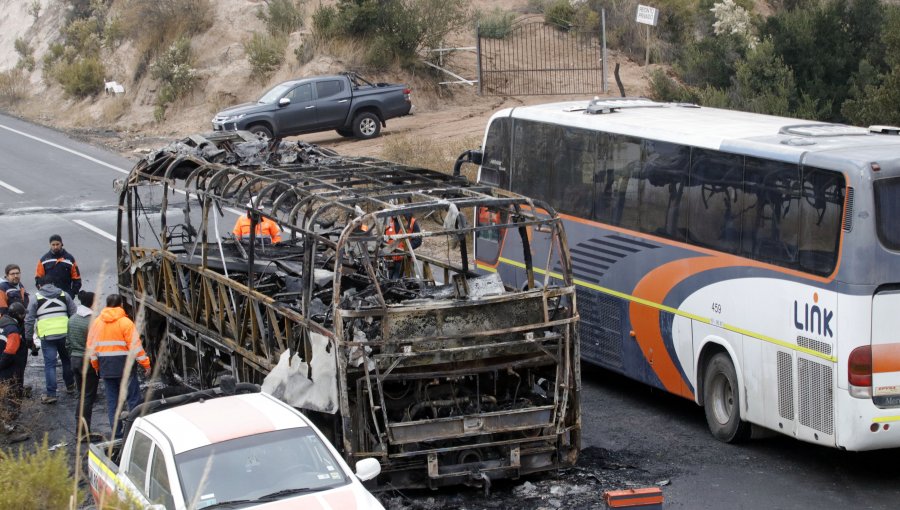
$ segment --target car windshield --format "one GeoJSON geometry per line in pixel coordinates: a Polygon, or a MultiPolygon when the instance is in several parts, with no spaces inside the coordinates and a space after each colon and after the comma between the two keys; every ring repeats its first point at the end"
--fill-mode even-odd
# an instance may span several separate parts
{"type": "Polygon", "coordinates": [[[269,90],[260,97],[258,101],[259,104],[273,104],[291,88],[292,84],[286,83],[281,84],[277,85],[269,90]]]}
{"type": "Polygon", "coordinates": [[[258,434],[213,444],[176,455],[175,459],[184,494],[187,508],[200,509],[229,501],[257,499],[283,491],[314,492],[329,489],[349,483],[348,478],[321,438],[310,427],[299,427],[258,434]]]}

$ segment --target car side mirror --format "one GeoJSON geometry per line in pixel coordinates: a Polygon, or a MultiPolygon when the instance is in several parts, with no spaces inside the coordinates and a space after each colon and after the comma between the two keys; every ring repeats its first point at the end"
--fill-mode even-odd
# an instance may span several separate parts
{"type": "Polygon", "coordinates": [[[374,458],[367,458],[361,460],[356,463],[356,475],[359,480],[364,482],[372,479],[379,475],[381,471],[381,466],[379,461],[374,458]]]}
{"type": "Polygon", "coordinates": [[[279,107],[284,107],[290,104],[291,104],[291,102],[290,98],[284,97],[278,100],[279,107]]]}

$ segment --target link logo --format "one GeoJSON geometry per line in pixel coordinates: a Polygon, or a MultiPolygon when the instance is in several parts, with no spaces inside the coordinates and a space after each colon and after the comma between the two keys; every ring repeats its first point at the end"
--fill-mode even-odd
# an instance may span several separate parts
{"type": "Polygon", "coordinates": [[[813,297],[814,304],[805,303],[801,304],[795,299],[794,303],[793,318],[795,327],[799,330],[810,333],[830,337],[834,337],[831,327],[834,312],[818,305],[818,294],[814,292],[813,297]]]}

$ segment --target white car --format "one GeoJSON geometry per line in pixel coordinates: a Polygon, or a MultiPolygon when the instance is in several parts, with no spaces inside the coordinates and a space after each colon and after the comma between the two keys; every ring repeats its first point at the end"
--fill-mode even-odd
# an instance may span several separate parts
{"type": "Polygon", "coordinates": [[[295,409],[264,393],[251,393],[209,399],[167,408],[136,419],[123,444],[105,443],[91,444],[89,461],[92,491],[97,502],[104,494],[115,491],[119,496],[140,502],[144,508],[156,510],[238,509],[380,509],[384,508],[360,482],[377,477],[382,467],[376,459],[364,459],[358,462],[354,474],[335,449],[309,420],[295,409]],[[120,452],[118,465],[104,453],[111,447],[120,452]]]}

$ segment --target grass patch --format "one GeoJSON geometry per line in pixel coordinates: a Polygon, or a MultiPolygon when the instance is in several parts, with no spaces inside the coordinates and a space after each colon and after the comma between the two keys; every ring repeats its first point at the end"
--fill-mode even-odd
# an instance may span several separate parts
{"type": "Polygon", "coordinates": [[[483,37],[495,39],[503,39],[507,37],[517,16],[515,12],[506,11],[498,7],[490,11],[479,15],[478,20],[478,28],[479,34],[483,37]]]}
{"type": "Polygon", "coordinates": [[[35,510],[70,508],[70,497],[76,502],[80,502],[83,496],[81,492],[73,489],[74,482],[69,472],[69,461],[65,449],[58,449],[52,452],[48,452],[48,441],[46,436],[34,452],[28,453],[23,445],[16,454],[10,451],[0,452],[0,479],[4,480],[3,489],[0,493],[0,509],[35,510]]]}
{"type": "Polygon", "coordinates": [[[268,34],[254,33],[250,39],[245,41],[243,45],[252,69],[254,77],[257,81],[263,82],[283,64],[288,41],[287,37],[282,35],[275,36],[268,34]]]}
{"type": "MultiPolygon", "coordinates": [[[[382,157],[387,160],[412,166],[422,167],[439,171],[448,174],[452,173],[453,167],[459,155],[467,150],[478,148],[481,143],[480,137],[473,136],[447,142],[421,138],[407,135],[389,135],[384,137],[382,157]]],[[[477,167],[473,165],[465,165],[462,174],[472,182],[476,179],[477,167]]]]}
{"type": "Polygon", "coordinates": [[[21,101],[27,97],[28,85],[28,81],[24,71],[18,68],[14,68],[0,73],[0,105],[7,106],[11,106],[21,101]]]}

